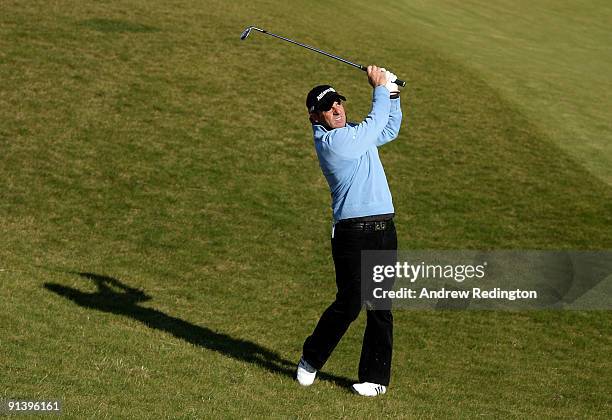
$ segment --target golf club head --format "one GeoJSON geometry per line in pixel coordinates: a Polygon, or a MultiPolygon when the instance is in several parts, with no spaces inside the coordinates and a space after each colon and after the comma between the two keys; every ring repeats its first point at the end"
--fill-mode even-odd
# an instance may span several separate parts
{"type": "Polygon", "coordinates": [[[245,40],[249,35],[253,27],[247,27],[243,32],[240,37],[241,40],[245,40]]]}

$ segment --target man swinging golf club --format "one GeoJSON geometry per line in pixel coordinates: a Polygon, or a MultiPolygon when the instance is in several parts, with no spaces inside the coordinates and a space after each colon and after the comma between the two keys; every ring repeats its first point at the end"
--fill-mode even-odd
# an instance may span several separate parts
{"type": "MultiPolygon", "coordinates": [[[[351,323],[358,317],[361,309],[361,250],[397,250],[397,238],[393,221],[394,211],[391,195],[377,148],[395,139],[399,132],[402,116],[398,88],[394,74],[375,66],[367,66],[368,83],[373,87],[372,108],[367,117],[359,124],[347,122],[343,102],[347,99],[329,85],[316,86],[307,95],[306,104],[313,130],[315,147],[321,168],[331,191],[334,223],[331,242],[336,275],[337,292],[335,301],[325,310],[313,332],[305,341],[302,355],[297,368],[297,381],[304,386],[311,385],[351,323]]],[[[353,391],[363,396],[376,396],[385,393],[389,384],[392,353],[392,336],[393,318],[390,310],[367,310],[367,323],[364,335],[358,374],[360,382],[352,386],[353,391]]]]}

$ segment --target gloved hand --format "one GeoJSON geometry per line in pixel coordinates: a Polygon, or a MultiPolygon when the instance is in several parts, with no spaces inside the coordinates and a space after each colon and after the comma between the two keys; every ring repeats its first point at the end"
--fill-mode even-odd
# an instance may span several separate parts
{"type": "Polygon", "coordinates": [[[397,84],[393,83],[397,78],[398,77],[394,74],[386,70],[386,74],[387,82],[385,85],[392,95],[393,94],[399,93],[399,87],[397,84]]]}

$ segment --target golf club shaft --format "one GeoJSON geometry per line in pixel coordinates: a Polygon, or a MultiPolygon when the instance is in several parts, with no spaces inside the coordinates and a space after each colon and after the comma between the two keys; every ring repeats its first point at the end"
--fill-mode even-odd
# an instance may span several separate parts
{"type": "MultiPolygon", "coordinates": [[[[284,37],[267,31],[262,29],[253,27],[254,29],[266,34],[311,50],[337,60],[355,67],[367,72],[367,67],[347,60],[313,47],[284,37]]],[[[398,78],[394,82],[396,85],[404,87],[406,84],[406,82],[398,78]]]]}

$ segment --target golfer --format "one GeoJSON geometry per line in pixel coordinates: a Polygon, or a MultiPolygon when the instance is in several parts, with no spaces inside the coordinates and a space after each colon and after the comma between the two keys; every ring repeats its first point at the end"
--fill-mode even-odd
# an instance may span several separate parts
{"type": "MultiPolygon", "coordinates": [[[[397,250],[397,238],[393,221],[394,211],[391,195],[377,148],[395,139],[399,131],[402,117],[398,86],[393,82],[397,77],[383,68],[370,65],[367,69],[368,82],[373,88],[372,108],[368,116],[359,124],[347,122],[344,105],[345,98],[329,85],[317,86],[308,93],[306,101],[314,136],[314,143],[320,166],[331,191],[334,222],[331,243],[336,275],[337,292],[335,301],[324,311],[312,334],[305,341],[297,370],[297,381],[305,387],[314,382],[317,371],[323,367],[349,326],[359,315],[361,308],[361,250],[397,250]]],[[[385,393],[390,379],[393,318],[390,310],[367,310],[367,320],[358,372],[359,382],[352,386],[353,391],[363,396],[376,396],[385,393]]]]}

